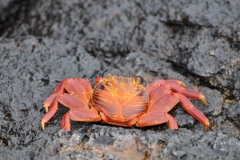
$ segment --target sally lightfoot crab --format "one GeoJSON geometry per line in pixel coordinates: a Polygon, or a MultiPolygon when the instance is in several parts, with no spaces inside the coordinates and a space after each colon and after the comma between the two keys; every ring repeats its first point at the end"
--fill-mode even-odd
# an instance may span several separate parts
{"type": "Polygon", "coordinates": [[[57,112],[59,103],[70,109],[63,117],[62,120],[61,128],[70,131],[71,127],[70,120],[84,122],[96,122],[101,121],[104,123],[119,126],[130,127],[134,126],[139,127],[152,126],[168,122],[169,129],[178,129],[178,125],[176,119],[168,113],[179,102],[184,109],[201,123],[205,126],[205,130],[207,131],[210,124],[208,118],[192,104],[188,98],[200,100],[207,106],[208,105],[207,101],[202,93],[191,89],[188,89],[184,83],[176,79],[164,80],[157,80],[144,87],[139,83],[139,78],[132,78],[108,75],[106,78],[99,77],[96,79],[94,88],[92,89],[90,82],[86,79],[78,78],[69,78],[64,80],[55,88],[53,92],[44,102],[44,107],[47,113],[43,117],[41,123],[42,129],[44,129],[45,125],[54,115],[57,112]]]}

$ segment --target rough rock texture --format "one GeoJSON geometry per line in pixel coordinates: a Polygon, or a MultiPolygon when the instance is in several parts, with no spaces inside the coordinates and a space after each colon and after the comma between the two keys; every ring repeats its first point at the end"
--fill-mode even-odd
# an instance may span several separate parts
{"type": "Polygon", "coordinates": [[[206,0],[200,1],[183,0],[179,1],[126,1],[95,1],[61,0],[47,1],[43,0],[33,1],[3,1],[0,4],[0,159],[240,159],[239,149],[240,145],[240,35],[240,2],[222,0],[211,2],[206,0]],[[72,132],[67,132],[60,129],[61,118],[67,110],[63,106],[46,126],[46,130],[42,131],[40,127],[40,121],[45,112],[42,107],[42,103],[60,81],[68,77],[81,77],[88,78],[93,85],[96,76],[103,76],[109,73],[132,77],[140,76],[144,85],[158,78],[176,78],[184,82],[191,88],[196,88],[203,92],[210,104],[207,109],[200,101],[192,100],[195,106],[205,113],[211,123],[210,131],[204,133],[204,127],[178,105],[170,113],[178,120],[179,130],[169,130],[166,124],[141,129],[137,128],[132,129],[105,125],[98,123],[82,123],[72,122],[72,132]]]}

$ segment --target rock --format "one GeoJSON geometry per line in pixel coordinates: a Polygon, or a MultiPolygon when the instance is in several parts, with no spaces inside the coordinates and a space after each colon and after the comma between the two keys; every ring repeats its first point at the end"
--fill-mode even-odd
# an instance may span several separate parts
{"type": "Polygon", "coordinates": [[[239,25],[239,11],[240,1],[219,1],[209,2],[205,0],[197,2],[183,0],[167,2],[151,1],[91,1],[69,1],[59,0],[49,1],[40,0],[32,2],[28,1],[18,2],[0,2],[0,120],[0,159],[227,159],[239,159],[240,136],[239,111],[240,84],[239,25]],[[57,84],[64,79],[70,77],[79,77],[88,78],[93,86],[96,77],[103,76],[109,73],[132,77],[139,76],[144,86],[156,79],[176,78],[184,82],[190,88],[198,90],[204,94],[209,103],[208,109],[199,101],[190,99],[192,103],[208,117],[211,125],[208,132],[204,132],[204,126],[186,112],[179,104],[169,113],[177,119],[179,126],[179,130],[170,130],[166,124],[143,128],[126,128],[97,123],[90,123],[72,122],[72,131],[68,132],[60,129],[61,118],[68,110],[61,106],[56,114],[46,125],[46,129],[42,131],[40,127],[40,120],[45,113],[42,104],[46,97],[50,95],[57,84]]]}

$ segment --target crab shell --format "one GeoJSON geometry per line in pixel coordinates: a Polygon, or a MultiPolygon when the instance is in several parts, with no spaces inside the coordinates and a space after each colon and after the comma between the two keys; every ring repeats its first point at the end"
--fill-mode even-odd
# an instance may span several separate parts
{"type": "Polygon", "coordinates": [[[101,121],[104,123],[119,126],[130,127],[134,126],[139,127],[152,126],[168,122],[169,129],[178,129],[176,118],[167,113],[179,102],[185,110],[205,126],[206,132],[210,126],[208,118],[191,103],[188,98],[193,98],[202,101],[207,106],[207,101],[201,92],[186,88],[186,85],[182,82],[176,79],[164,80],[157,80],[147,85],[146,88],[139,84],[139,78],[131,78],[113,75],[109,75],[106,78],[98,77],[93,90],[88,79],[76,78],[69,78],[64,80],[55,88],[53,93],[44,102],[44,107],[47,113],[43,117],[41,123],[42,128],[44,129],[45,123],[49,121],[54,115],[58,109],[58,105],[59,103],[70,109],[63,117],[61,128],[70,131],[71,127],[70,120],[84,122],[96,122],[101,121]]]}
{"type": "Polygon", "coordinates": [[[91,104],[97,111],[101,113],[101,117],[104,117],[103,120],[106,123],[119,126],[127,126],[131,127],[131,121],[139,117],[143,114],[147,112],[148,106],[148,95],[146,90],[143,86],[138,84],[139,79],[117,76],[112,76],[110,75],[106,78],[102,78],[97,80],[91,100],[91,104]]]}

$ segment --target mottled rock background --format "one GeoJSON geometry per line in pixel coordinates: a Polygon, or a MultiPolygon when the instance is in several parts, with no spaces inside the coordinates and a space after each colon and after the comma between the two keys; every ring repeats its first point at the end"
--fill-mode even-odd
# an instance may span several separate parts
{"type": "Polygon", "coordinates": [[[20,1],[0,0],[0,159],[102,159],[106,160],[117,159],[240,159],[240,17],[240,1],[234,0],[199,1],[195,0],[175,0],[169,1],[139,0],[131,1],[91,0],[87,1],[79,0],[56,0],[20,1]],[[60,129],[61,116],[68,110],[63,106],[46,126],[46,130],[42,131],[40,127],[40,119],[45,114],[42,103],[60,81],[68,77],[88,77],[92,84],[97,76],[103,76],[109,73],[132,77],[140,76],[144,85],[158,78],[177,78],[185,82],[189,87],[197,89],[204,93],[209,102],[209,107],[205,108],[202,103],[195,100],[191,101],[210,118],[211,127],[209,132],[204,132],[204,127],[178,105],[170,113],[178,120],[179,130],[169,130],[166,124],[141,129],[135,128],[131,129],[106,125],[98,123],[80,123],[72,122],[73,126],[71,133],[60,129]]]}

